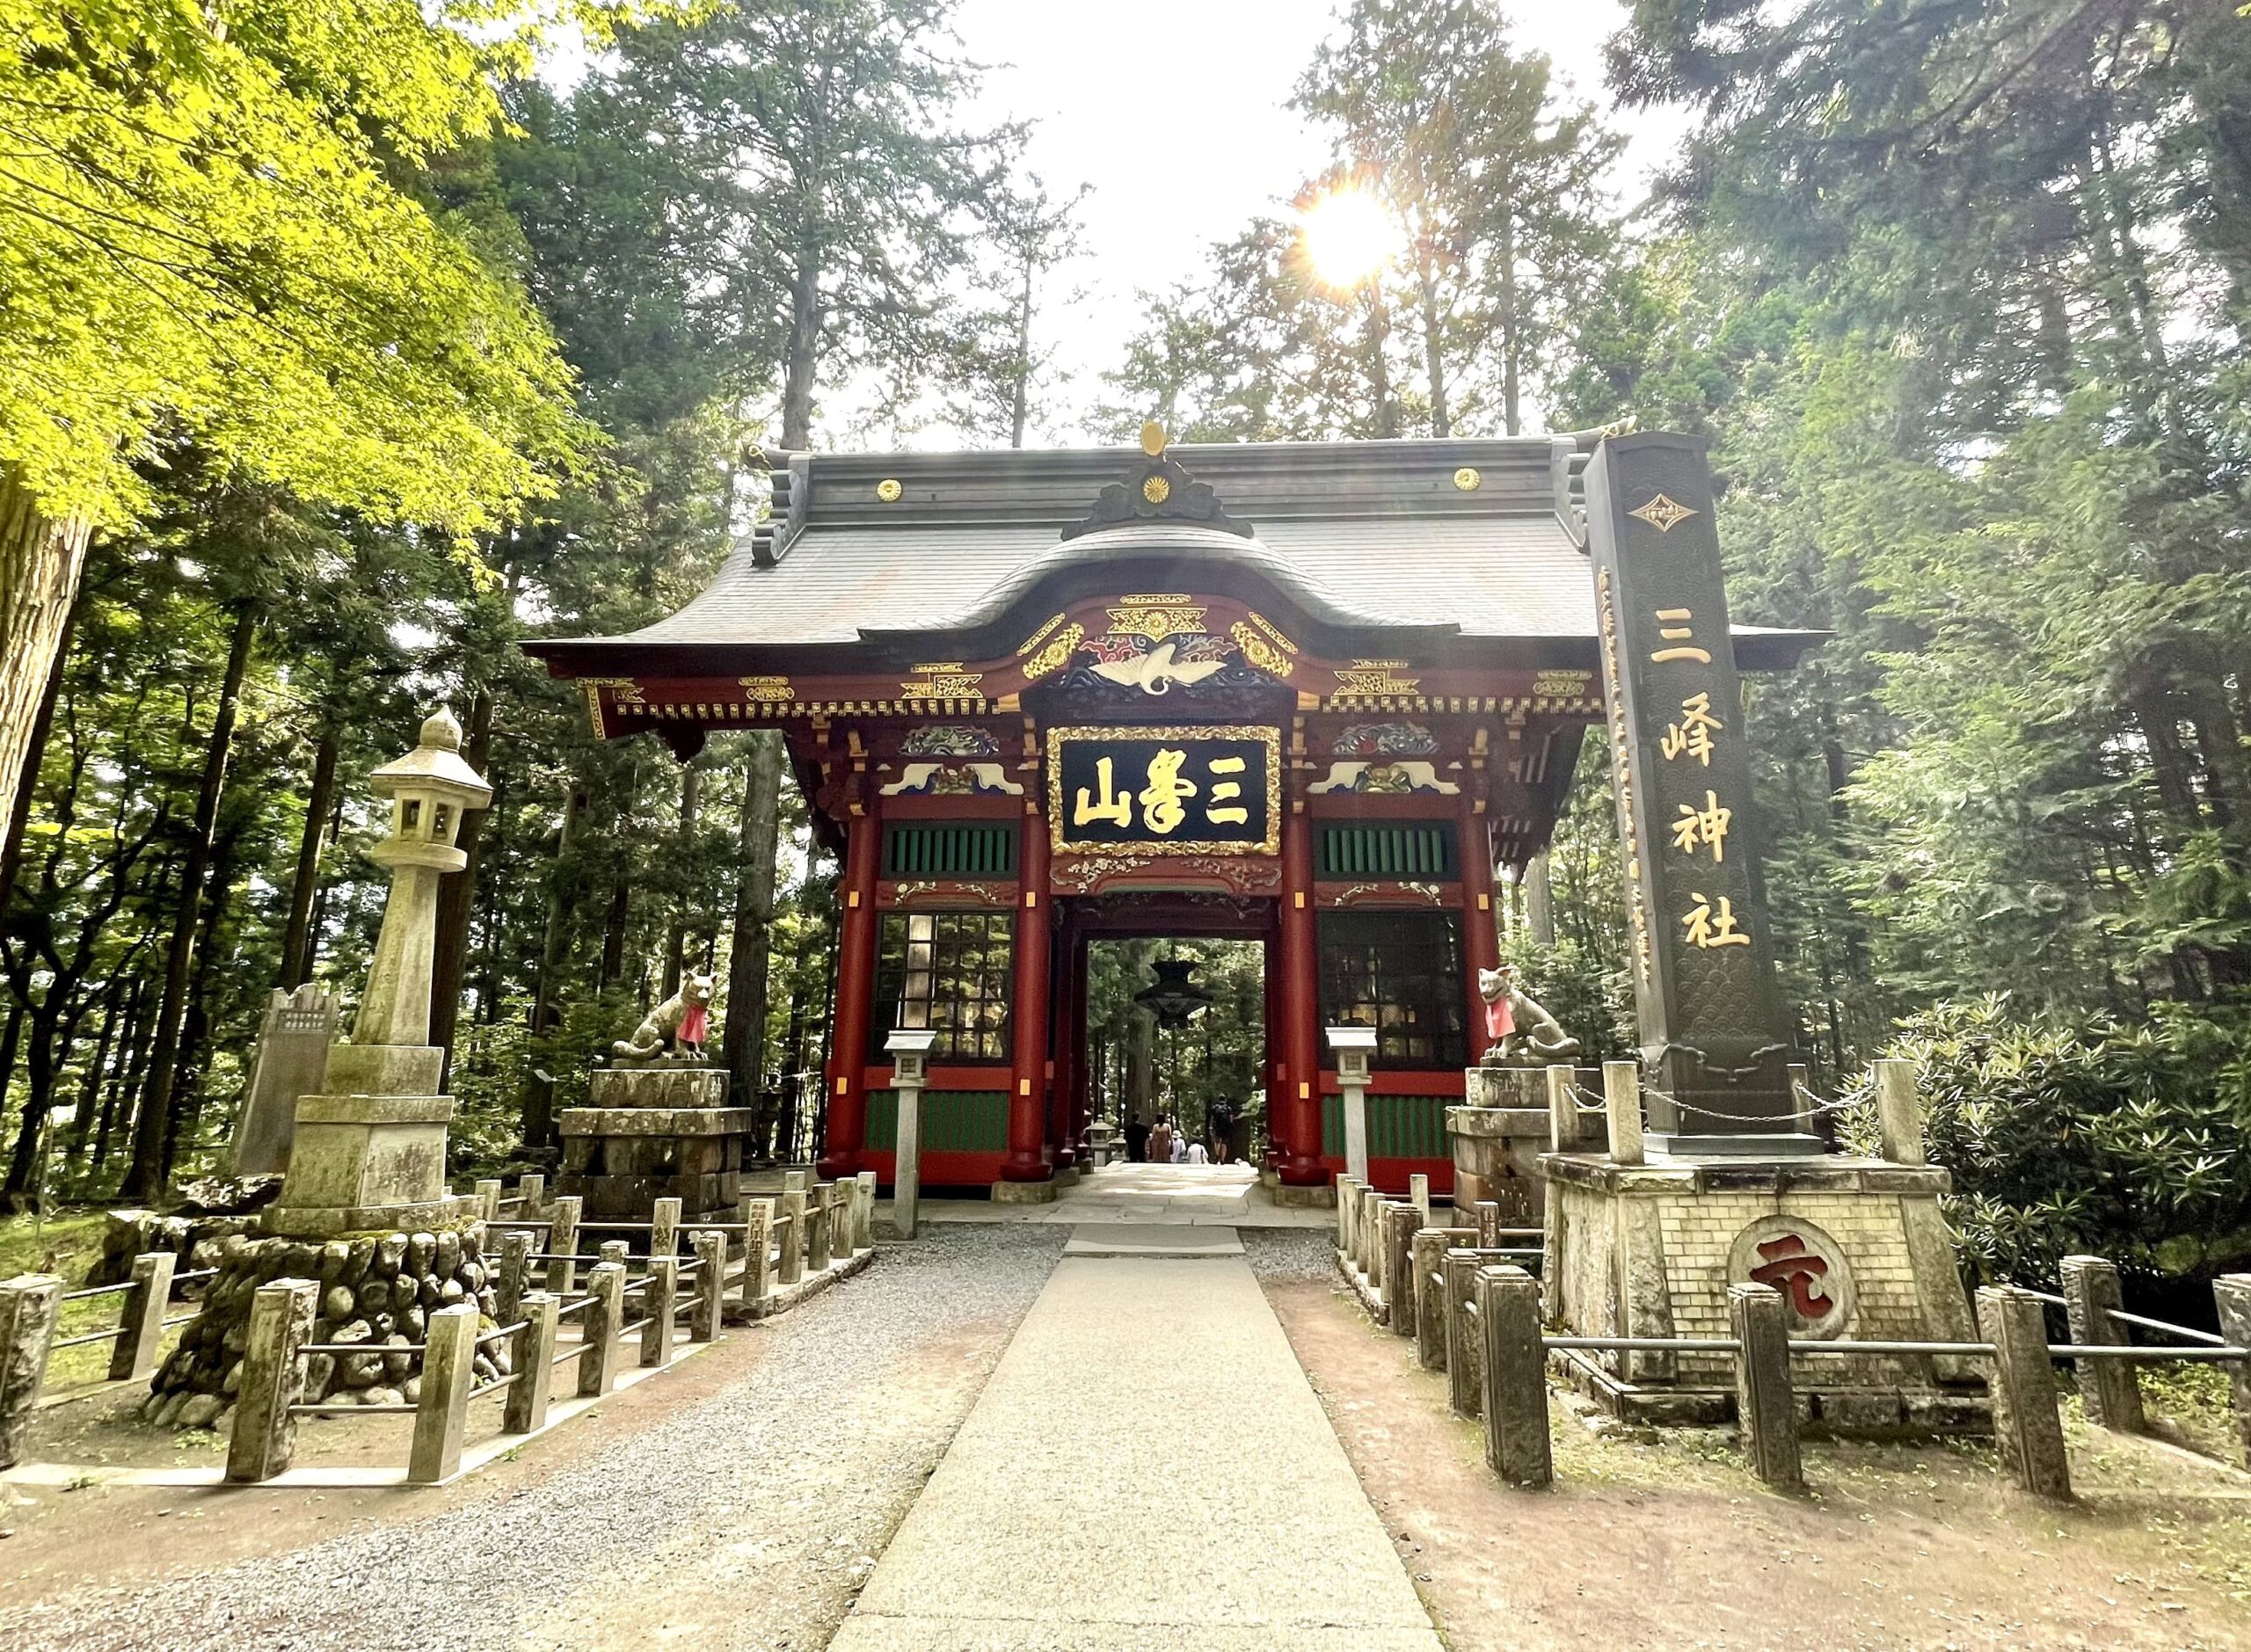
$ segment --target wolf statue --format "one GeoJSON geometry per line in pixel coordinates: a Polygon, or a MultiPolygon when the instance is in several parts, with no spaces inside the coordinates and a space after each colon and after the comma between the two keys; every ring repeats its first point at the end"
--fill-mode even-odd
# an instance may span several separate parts
{"type": "Polygon", "coordinates": [[[617,1041],[613,1045],[615,1058],[631,1060],[668,1059],[703,1061],[710,1033],[710,1008],[716,984],[712,974],[688,974],[678,992],[650,1012],[629,1039],[617,1041]]]}
{"type": "Polygon", "coordinates": [[[1514,966],[1504,964],[1495,970],[1479,970],[1479,990],[1486,1006],[1487,1033],[1492,1041],[1482,1055],[1482,1065],[1489,1066],[1535,1067],[1570,1058],[1580,1052],[1580,1042],[1566,1034],[1552,1015],[1516,985],[1514,966]]]}

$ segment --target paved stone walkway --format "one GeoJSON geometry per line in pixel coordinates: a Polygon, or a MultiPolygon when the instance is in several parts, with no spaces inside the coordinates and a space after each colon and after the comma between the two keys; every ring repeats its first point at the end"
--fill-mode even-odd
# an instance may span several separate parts
{"type": "Polygon", "coordinates": [[[1065,1258],[1034,1305],[930,1482],[885,1554],[831,1652],[1011,1652],[1191,1648],[1223,1652],[1284,1648],[1312,1652],[1439,1652],[1429,1619],[1248,1265],[1241,1258],[1065,1258]]]}
{"type": "Polygon", "coordinates": [[[999,1204],[979,1198],[925,1197],[917,1213],[923,1221],[1008,1222],[1036,1225],[1130,1224],[1278,1227],[1334,1227],[1335,1209],[1278,1206],[1249,1165],[1205,1166],[1119,1162],[1088,1173],[1059,1190],[1056,1200],[1046,1204],[999,1204]]]}

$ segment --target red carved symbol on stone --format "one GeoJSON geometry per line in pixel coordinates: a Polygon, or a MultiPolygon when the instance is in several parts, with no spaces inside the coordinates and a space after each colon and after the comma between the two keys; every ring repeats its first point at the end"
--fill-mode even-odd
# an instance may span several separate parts
{"type": "Polygon", "coordinates": [[[1785,1289],[1797,1314],[1807,1321],[1819,1321],[1835,1306],[1816,1283],[1829,1271],[1828,1261],[1811,1252],[1799,1235],[1789,1233],[1756,1246],[1763,1262],[1749,1272],[1753,1282],[1785,1289]]]}

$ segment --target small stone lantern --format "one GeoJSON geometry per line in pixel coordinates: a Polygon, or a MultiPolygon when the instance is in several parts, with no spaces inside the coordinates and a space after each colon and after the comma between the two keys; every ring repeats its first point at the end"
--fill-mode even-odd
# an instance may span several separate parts
{"type": "Polygon", "coordinates": [[[1376,1031],[1373,1027],[1337,1026],[1325,1029],[1326,1038],[1334,1054],[1343,1099],[1345,1144],[1346,1174],[1364,1186],[1368,1184],[1366,1101],[1371,1057],[1376,1044],[1376,1031]]]}
{"type": "Polygon", "coordinates": [[[893,1063],[892,1084],[897,1107],[894,1139],[893,1197],[893,1226],[901,1239],[914,1239],[918,1219],[920,1135],[922,1091],[928,1079],[928,1053],[937,1034],[932,1030],[900,1028],[891,1032],[885,1046],[893,1063]]]}

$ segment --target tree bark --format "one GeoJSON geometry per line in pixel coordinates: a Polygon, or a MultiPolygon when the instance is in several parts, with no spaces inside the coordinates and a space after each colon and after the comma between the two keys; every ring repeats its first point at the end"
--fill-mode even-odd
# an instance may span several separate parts
{"type": "Polygon", "coordinates": [[[1024,445],[1028,420],[1028,382],[1030,369],[1030,340],[1033,292],[1033,261],[1028,257],[1024,259],[1017,313],[1017,332],[1012,392],[1010,448],[1021,450],[1024,445]]]}
{"type": "Polygon", "coordinates": [[[0,820],[15,821],[18,792],[27,784],[26,766],[40,722],[40,710],[68,631],[91,531],[90,520],[76,517],[59,520],[47,514],[25,485],[17,467],[0,462],[0,820]]]}
{"type": "Polygon", "coordinates": [[[120,1120],[129,1132],[133,1118],[134,1100],[139,1090],[146,1058],[147,978],[137,973],[133,979],[124,1039],[117,1063],[118,1069],[107,1087],[91,1157],[91,1168],[99,1168],[106,1163],[114,1125],[120,1120]]]}
{"type": "Polygon", "coordinates": [[[191,990],[180,1038],[176,1088],[181,1099],[167,1125],[160,1171],[166,1184],[171,1182],[182,1137],[193,1146],[205,1104],[204,1082],[208,1062],[212,983],[220,968],[222,945],[237,890],[237,866],[240,847],[239,827],[218,835],[207,885],[201,936],[196,944],[191,990]]]}
{"type": "MultiPolygon", "coordinates": [[[[429,1041],[445,1051],[441,1088],[449,1073],[467,966],[471,918],[475,908],[484,840],[481,827],[487,810],[467,811],[459,822],[455,841],[466,857],[463,868],[441,878],[436,921],[429,1041]]],[[[495,700],[489,689],[479,689],[472,698],[463,756],[470,767],[489,781],[495,700]]]]}
{"type": "Polygon", "coordinates": [[[1421,310],[1432,437],[1445,439],[1452,434],[1443,352],[1436,274],[1428,251],[1424,252],[1419,263],[1421,310]]]}
{"type": "Polygon", "coordinates": [[[761,1109],[753,1127],[755,1139],[769,1139],[773,1124],[762,1086],[765,1026],[769,1001],[770,927],[774,908],[783,744],[778,731],[761,730],[748,736],[739,834],[739,868],[732,921],[727,1006],[722,1048],[738,1105],[761,1109]]]}
{"type": "Polygon", "coordinates": [[[85,1147],[104,1086],[125,997],[122,982],[113,979],[102,993],[103,1012],[93,1054],[83,1075],[78,1104],[74,1110],[69,1157],[74,1165],[83,1162],[85,1147]]]}
{"type": "Polygon", "coordinates": [[[23,844],[37,791],[38,775],[52,730],[53,719],[64,680],[69,651],[69,643],[79,604],[78,596],[74,593],[61,638],[55,648],[32,729],[20,758],[20,783],[16,787],[6,826],[4,848],[0,848],[0,912],[4,912],[20,864],[23,844]]]}
{"type": "MultiPolygon", "coordinates": [[[[701,770],[693,761],[683,765],[679,807],[676,856],[680,869],[693,869],[700,802],[701,770]]],[[[683,891],[674,898],[673,913],[668,925],[663,976],[659,989],[659,1000],[668,1001],[680,988],[685,965],[688,921],[683,903],[696,897],[696,891],[683,891]]]]}
{"type": "Polygon", "coordinates": [[[138,1204],[153,1202],[163,1190],[164,1143],[170,1129],[200,902],[213,850],[215,824],[239,706],[240,692],[258,623],[257,607],[246,599],[237,606],[228,659],[206,752],[195,814],[183,863],[146,1088],[135,1120],[131,1156],[118,1197],[138,1204]]]}
{"type": "Polygon", "coordinates": [[[339,732],[332,717],[324,722],[315,753],[282,950],[282,969],[280,985],[283,991],[293,991],[310,978],[313,960],[312,934],[316,894],[319,886],[319,863],[329,817],[336,800],[336,774],[339,751],[339,732]]]}
{"type": "Polygon", "coordinates": [[[820,250],[809,230],[798,247],[791,283],[791,322],[787,351],[787,368],[783,404],[781,447],[789,452],[803,452],[810,448],[810,422],[818,364],[818,349],[823,318],[820,299],[820,250]]]}
{"type": "MultiPolygon", "coordinates": [[[[567,795],[554,865],[550,868],[548,907],[539,968],[528,1027],[535,1040],[550,1030],[558,1014],[556,1001],[573,911],[566,876],[568,857],[573,847],[586,800],[583,790],[574,784],[567,795]]],[[[521,1109],[521,1137],[526,1152],[536,1155],[547,1152],[554,1129],[552,1078],[539,1065],[536,1049],[528,1073],[521,1109]]]]}

